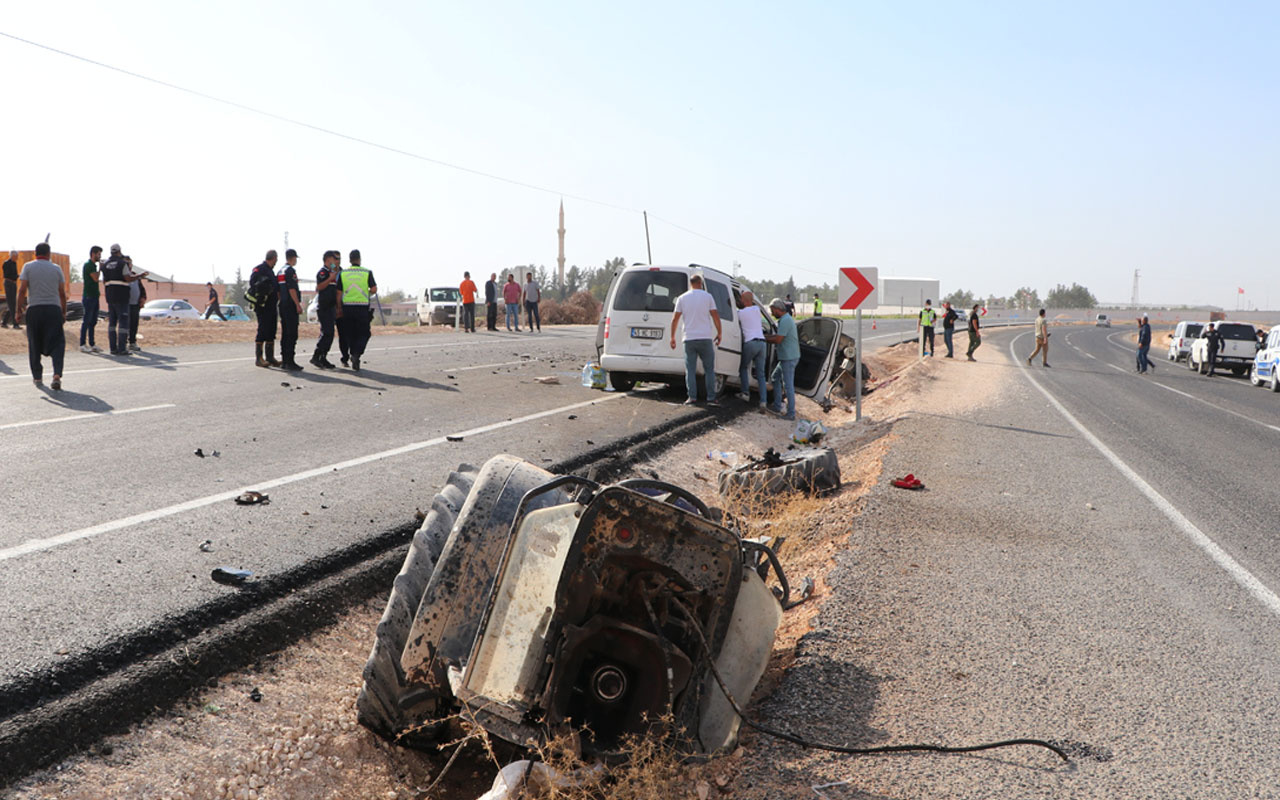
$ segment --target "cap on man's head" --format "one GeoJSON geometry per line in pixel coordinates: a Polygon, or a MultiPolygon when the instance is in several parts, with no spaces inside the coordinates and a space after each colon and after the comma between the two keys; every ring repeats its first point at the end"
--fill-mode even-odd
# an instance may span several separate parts
{"type": "Polygon", "coordinates": [[[121,253],[121,246],[118,244],[112,244],[110,247],[110,253],[117,254],[121,253]]]}
{"type": "Polygon", "coordinates": [[[286,258],[297,258],[298,255],[295,249],[289,248],[291,249],[287,249],[285,254],[286,258]]]}
{"type": "Polygon", "coordinates": [[[778,308],[782,310],[786,310],[786,303],[782,298],[774,297],[770,302],[770,308],[778,308]]]}

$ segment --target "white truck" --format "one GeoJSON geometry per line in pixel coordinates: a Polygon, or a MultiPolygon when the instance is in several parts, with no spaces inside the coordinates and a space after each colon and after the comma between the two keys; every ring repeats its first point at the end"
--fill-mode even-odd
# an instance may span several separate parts
{"type": "Polygon", "coordinates": [[[1206,374],[1210,368],[1208,361],[1208,337],[1210,325],[1216,328],[1221,338],[1221,343],[1216,360],[1216,367],[1229,368],[1236,377],[1245,375],[1253,365],[1258,346],[1256,329],[1251,323],[1218,321],[1206,326],[1192,344],[1187,360],[1188,366],[1191,370],[1206,374]]]}

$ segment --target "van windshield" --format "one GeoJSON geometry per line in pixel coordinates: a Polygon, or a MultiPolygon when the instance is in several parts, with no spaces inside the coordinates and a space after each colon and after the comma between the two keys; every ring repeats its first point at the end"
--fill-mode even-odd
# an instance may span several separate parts
{"type": "Polygon", "coordinates": [[[1223,339],[1240,340],[1256,340],[1256,335],[1252,326],[1241,324],[1218,324],[1218,330],[1223,339]]]}
{"type": "Polygon", "coordinates": [[[653,311],[670,312],[674,311],[675,299],[687,290],[688,280],[684,273],[678,272],[651,270],[645,270],[624,274],[616,291],[612,306],[614,310],[625,311],[653,311]]]}
{"type": "Polygon", "coordinates": [[[460,293],[458,289],[451,288],[434,288],[429,290],[430,298],[430,302],[457,302],[460,298],[460,293]]]}

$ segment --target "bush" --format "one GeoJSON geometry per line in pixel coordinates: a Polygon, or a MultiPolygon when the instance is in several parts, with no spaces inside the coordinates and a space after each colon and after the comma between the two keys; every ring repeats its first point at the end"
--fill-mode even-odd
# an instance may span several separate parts
{"type": "Polygon", "coordinates": [[[564,302],[545,298],[540,304],[539,310],[542,321],[548,324],[594,324],[598,322],[602,306],[589,291],[579,291],[564,302]]]}

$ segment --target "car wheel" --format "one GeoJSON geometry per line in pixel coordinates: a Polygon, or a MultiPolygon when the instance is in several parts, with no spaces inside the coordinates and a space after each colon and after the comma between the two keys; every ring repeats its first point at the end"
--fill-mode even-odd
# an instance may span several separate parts
{"type": "Polygon", "coordinates": [[[628,392],[632,390],[637,382],[634,376],[628,373],[610,372],[608,375],[609,384],[615,391],[622,392],[628,392]]]}
{"type": "Polygon", "coordinates": [[[1230,368],[1232,373],[1234,377],[1240,377],[1244,375],[1247,367],[1241,366],[1234,366],[1230,368]]]}
{"type": "Polygon", "coordinates": [[[1261,386],[1262,382],[1261,378],[1258,376],[1256,364],[1250,367],[1249,377],[1251,385],[1255,387],[1261,386]]]}
{"type": "Polygon", "coordinates": [[[1273,363],[1272,365],[1269,383],[1269,388],[1273,393],[1280,392],[1280,376],[1277,375],[1278,368],[1280,365],[1273,363]]]}
{"type": "Polygon", "coordinates": [[[727,384],[727,376],[720,374],[716,374],[713,385],[715,394],[715,398],[706,398],[709,402],[723,395],[727,384]]]}

